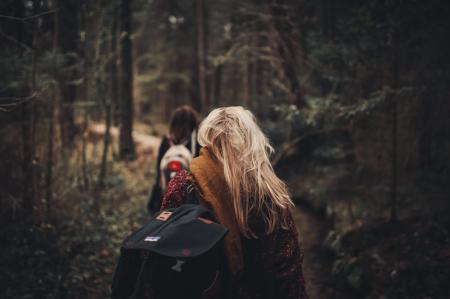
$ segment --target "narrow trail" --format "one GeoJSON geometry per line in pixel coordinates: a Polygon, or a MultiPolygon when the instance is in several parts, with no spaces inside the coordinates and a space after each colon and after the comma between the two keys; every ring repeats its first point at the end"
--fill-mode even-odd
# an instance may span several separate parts
{"type": "MultiPolygon", "coordinates": [[[[306,207],[298,206],[293,210],[293,216],[299,233],[300,241],[304,254],[304,259],[303,268],[307,291],[309,295],[310,299],[335,299],[342,298],[332,289],[331,264],[332,262],[331,257],[326,254],[322,248],[322,244],[328,230],[327,224],[310,210],[306,207]]],[[[133,136],[138,148],[138,157],[149,156],[155,160],[160,141],[160,138],[141,132],[134,131],[133,136]]],[[[97,140],[101,140],[106,128],[101,124],[93,124],[90,128],[90,132],[93,136],[97,136],[97,140]]],[[[118,129],[112,126],[111,133],[113,139],[117,139],[119,134],[118,129]]],[[[134,163],[138,168],[141,162],[134,163]]],[[[139,157],[136,161],[140,161],[139,157]]]]}
{"type": "Polygon", "coordinates": [[[299,233],[300,243],[304,253],[303,269],[307,291],[310,299],[320,299],[337,298],[335,293],[331,290],[330,285],[332,281],[331,272],[331,258],[326,254],[322,248],[322,244],[327,232],[327,225],[319,218],[306,208],[302,207],[296,207],[293,212],[293,216],[299,233]]]}

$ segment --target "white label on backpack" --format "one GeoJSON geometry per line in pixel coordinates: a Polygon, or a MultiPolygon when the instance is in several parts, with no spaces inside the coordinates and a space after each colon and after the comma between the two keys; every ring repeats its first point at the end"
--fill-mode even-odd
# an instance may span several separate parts
{"type": "Polygon", "coordinates": [[[181,266],[185,263],[185,261],[179,260],[177,260],[176,263],[171,269],[177,272],[181,272],[182,270],[181,266]]]}
{"type": "Polygon", "coordinates": [[[173,213],[174,212],[164,211],[159,214],[159,216],[155,219],[163,221],[167,221],[168,218],[169,220],[169,218],[173,213]]]}
{"type": "Polygon", "coordinates": [[[145,238],[144,241],[149,242],[155,242],[159,241],[160,237],[161,236],[149,236],[145,238]]]}

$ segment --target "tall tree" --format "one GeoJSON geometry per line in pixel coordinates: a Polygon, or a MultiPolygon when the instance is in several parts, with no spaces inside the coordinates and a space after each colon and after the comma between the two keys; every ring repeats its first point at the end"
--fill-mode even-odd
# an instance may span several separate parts
{"type": "MultiPolygon", "coordinates": [[[[36,151],[35,146],[35,132],[34,128],[35,120],[35,105],[33,100],[24,102],[21,107],[22,123],[22,156],[23,184],[23,203],[25,219],[28,220],[33,220],[35,197],[35,178],[34,163],[36,151]]],[[[32,62],[30,84],[26,89],[34,93],[36,89],[36,75],[37,69],[36,65],[37,47],[37,39],[38,31],[37,20],[34,20],[31,42],[32,56],[32,62]]],[[[18,22],[16,30],[17,30],[17,39],[19,43],[26,44],[30,43],[27,36],[23,22],[18,22]]],[[[16,18],[23,18],[25,15],[25,5],[24,1],[16,1],[16,18]]],[[[33,4],[33,9],[37,11],[36,0],[33,4]]]]}
{"type": "Polygon", "coordinates": [[[207,90],[206,67],[206,62],[207,54],[206,45],[205,22],[205,7],[204,0],[196,0],[196,47],[197,53],[196,57],[198,66],[197,65],[198,75],[198,94],[200,98],[201,104],[201,110],[209,109],[208,108],[209,103],[207,90]]]}
{"type": "Polygon", "coordinates": [[[296,41],[300,39],[298,29],[293,26],[290,10],[296,7],[289,2],[291,1],[283,0],[273,0],[270,5],[271,15],[271,24],[277,37],[275,39],[277,43],[276,48],[279,57],[281,61],[281,68],[284,79],[288,82],[290,91],[289,97],[289,101],[299,107],[305,107],[304,92],[300,83],[300,75],[299,50],[304,51],[296,46],[296,41]]]}
{"type": "Polygon", "coordinates": [[[122,0],[121,3],[120,19],[121,31],[121,73],[120,77],[121,113],[120,135],[119,156],[123,159],[133,159],[135,156],[135,149],[132,136],[133,126],[133,69],[132,46],[131,36],[132,24],[131,0],[122,0]]]}
{"type": "MultiPolygon", "coordinates": [[[[51,93],[47,109],[48,124],[47,147],[47,156],[45,178],[45,191],[46,203],[45,207],[47,218],[51,216],[50,212],[50,208],[52,203],[53,191],[53,175],[54,153],[54,104],[56,101],[57,93],[57,89],[56,84],[54,84],[51,93]]],[[[53,18],[53,41],[52,50],[53,62],[56,66],[57,64],[58,31],[59,29],[57,3],[54,4],[56,11],[53,18]]],[[[52,74],[55,80],[57,76],[55,67],[52,74]]]]}
{"type": "MultiPolygon", "coordinates": [[[[392,115],[392,171],[391,194],[391,198],[390,221],[396,221],[397,219],[398,179],[398,174],[399,170],[398,163],[398,123],[399,117],[397,100],[399,95],[391,95],[392,105],[391,115],[392,115]]],[[[388,41],[388,60],[391,64],[392,82],[392,86],[395,93],[399,87],[399,68],[398,45],[398,32],[395,13],[394,16],[390,15],[388,19],[390,27],[388,41]]]]}
{"type": "Polygon", "coordinates": [[[110,86],[109,90],[110,92],[109,96],[111,101],[111,106],[112,120],[115,125],[118,125],[120,122],[120,110],[118,82],[118,58],[117,43],[118,19],[119,9],[118,0],[114,0],[112,5],[113,5],[112,13],[113,13],[112,19],[111,32],[111,50],[110,67],[109,69],[110,73],[110,86]]]}
{"type": "Polygon", "coordinates": [[[97,53],[97,59],[99,64],[104,64],[107,75],[102,78],[101,75],[97,76],[97,87],[105,112],[105,122],[106,128],[103,143],[103,148],[99,176],[97,184],[97,187],[103,187],[107,169],[107,162],[110,145],[110,131],[112,123],[112,107],[113,103],[112,98],[117,99],[116,90],[117,90],[116,83],[116,59],[115,55],[116,31],[116,24],[117,6],[115,1],[113,2],[112,11],[113,19],[110,25],[111,27],[109,34],[106,31],[102,36],[102,40],[97,53]],[[103,61],[101,59],[105,54],[108,58],[103,61]],[[109,43],[106,42],[107,36],[110,36],[109,43]],[[108,92],[105,91],[106,87],[108,87],[108,92]],[[107,96],[103,96],[106,92],[107,96]]]}
{"type": "Polygon", "coordinates": [[[79,27],[79,21],[80,1],[76,0],[58,0],[59,35],[58,37],[60,50],[65,56],[65,71],[60,79],[60,86],[62,99],[61,104],[60,122],[61,126],[61,138],[63,146],[67,149],[71,145],[76,131],[74,123],[74,112],[73,105],[77,97],[77,87],[74,82],[79,78],[78,66],[77,68],[78,58],[79,27]]]}

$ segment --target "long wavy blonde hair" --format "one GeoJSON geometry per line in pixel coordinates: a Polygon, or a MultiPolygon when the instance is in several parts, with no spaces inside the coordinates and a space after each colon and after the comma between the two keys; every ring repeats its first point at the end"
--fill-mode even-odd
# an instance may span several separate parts
{"type": "Polygon", "coordinates": [[[293,205],[284,182],[279,179],[275,174],[268,156],[274,151],[267,138],[259,127],[253,114],[249,111],[240,106],[216,108],[204,119],[199,128],[198,139],[200,145],[208,148],[211,153],[223,164],[224,175],[231,194],[233,207],[238,225],[243,235],[257,237],[249,226],[248,220],[250,214],[262,217],[267,233],[271,233],[279,226],[285,227],[286,223],[283,211],[293,205]]]}

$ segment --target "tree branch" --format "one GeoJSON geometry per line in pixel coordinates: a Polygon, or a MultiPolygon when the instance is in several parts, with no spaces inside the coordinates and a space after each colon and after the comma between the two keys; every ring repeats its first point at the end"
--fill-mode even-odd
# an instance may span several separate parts
{"type": "Polygon", "coordinates": [[[7,39],[8,40],[12,42],[17,44],[26,50],[30,52],[34,50],[27,45],[12,37],[11,37],[3,32],[4,31],[0,30],[0,35],[7,39]]]}
{"type": "Polygon", "coordinates": [[[15,102],[4,103],[6,104],[0,103],[0,111],[5,112],[10,112],[14,110],[17,106],[21,104],[31,100],[36,97],[37,97],[38,93],[39,92],[33,92],[30,96],[24,97],[0,97],[0,102],[3,101],[13,101],[15,102]],[[10,108],[8,110],[8,107],[12,107],[10,108]]]}
{"type": "Polygon", "coordinates": [[[308,133],[306,133],[298,137],[297,137],[290,141],[282,144],[274,157],[271,162],[273,167],[275,167],[288,152],[294,148],[302,141],[307,137],[316,135],[324,133],[339,131],[347,131],[350,129],[346,127],[343,128],[341,128],[325,129],[312,131],[308,133]]]}
{"type": "Polygon", "coordinates": [[[27,23],[26,21],[46,15],[54,13],[58,10],[54,9],[52,10],[51,10],[34,15],[33,15],[26,17],[21,17],[23,18],[12,16],[4,15],[0,15],[0,18],[12,20],[21,21],[27,23]]]}

